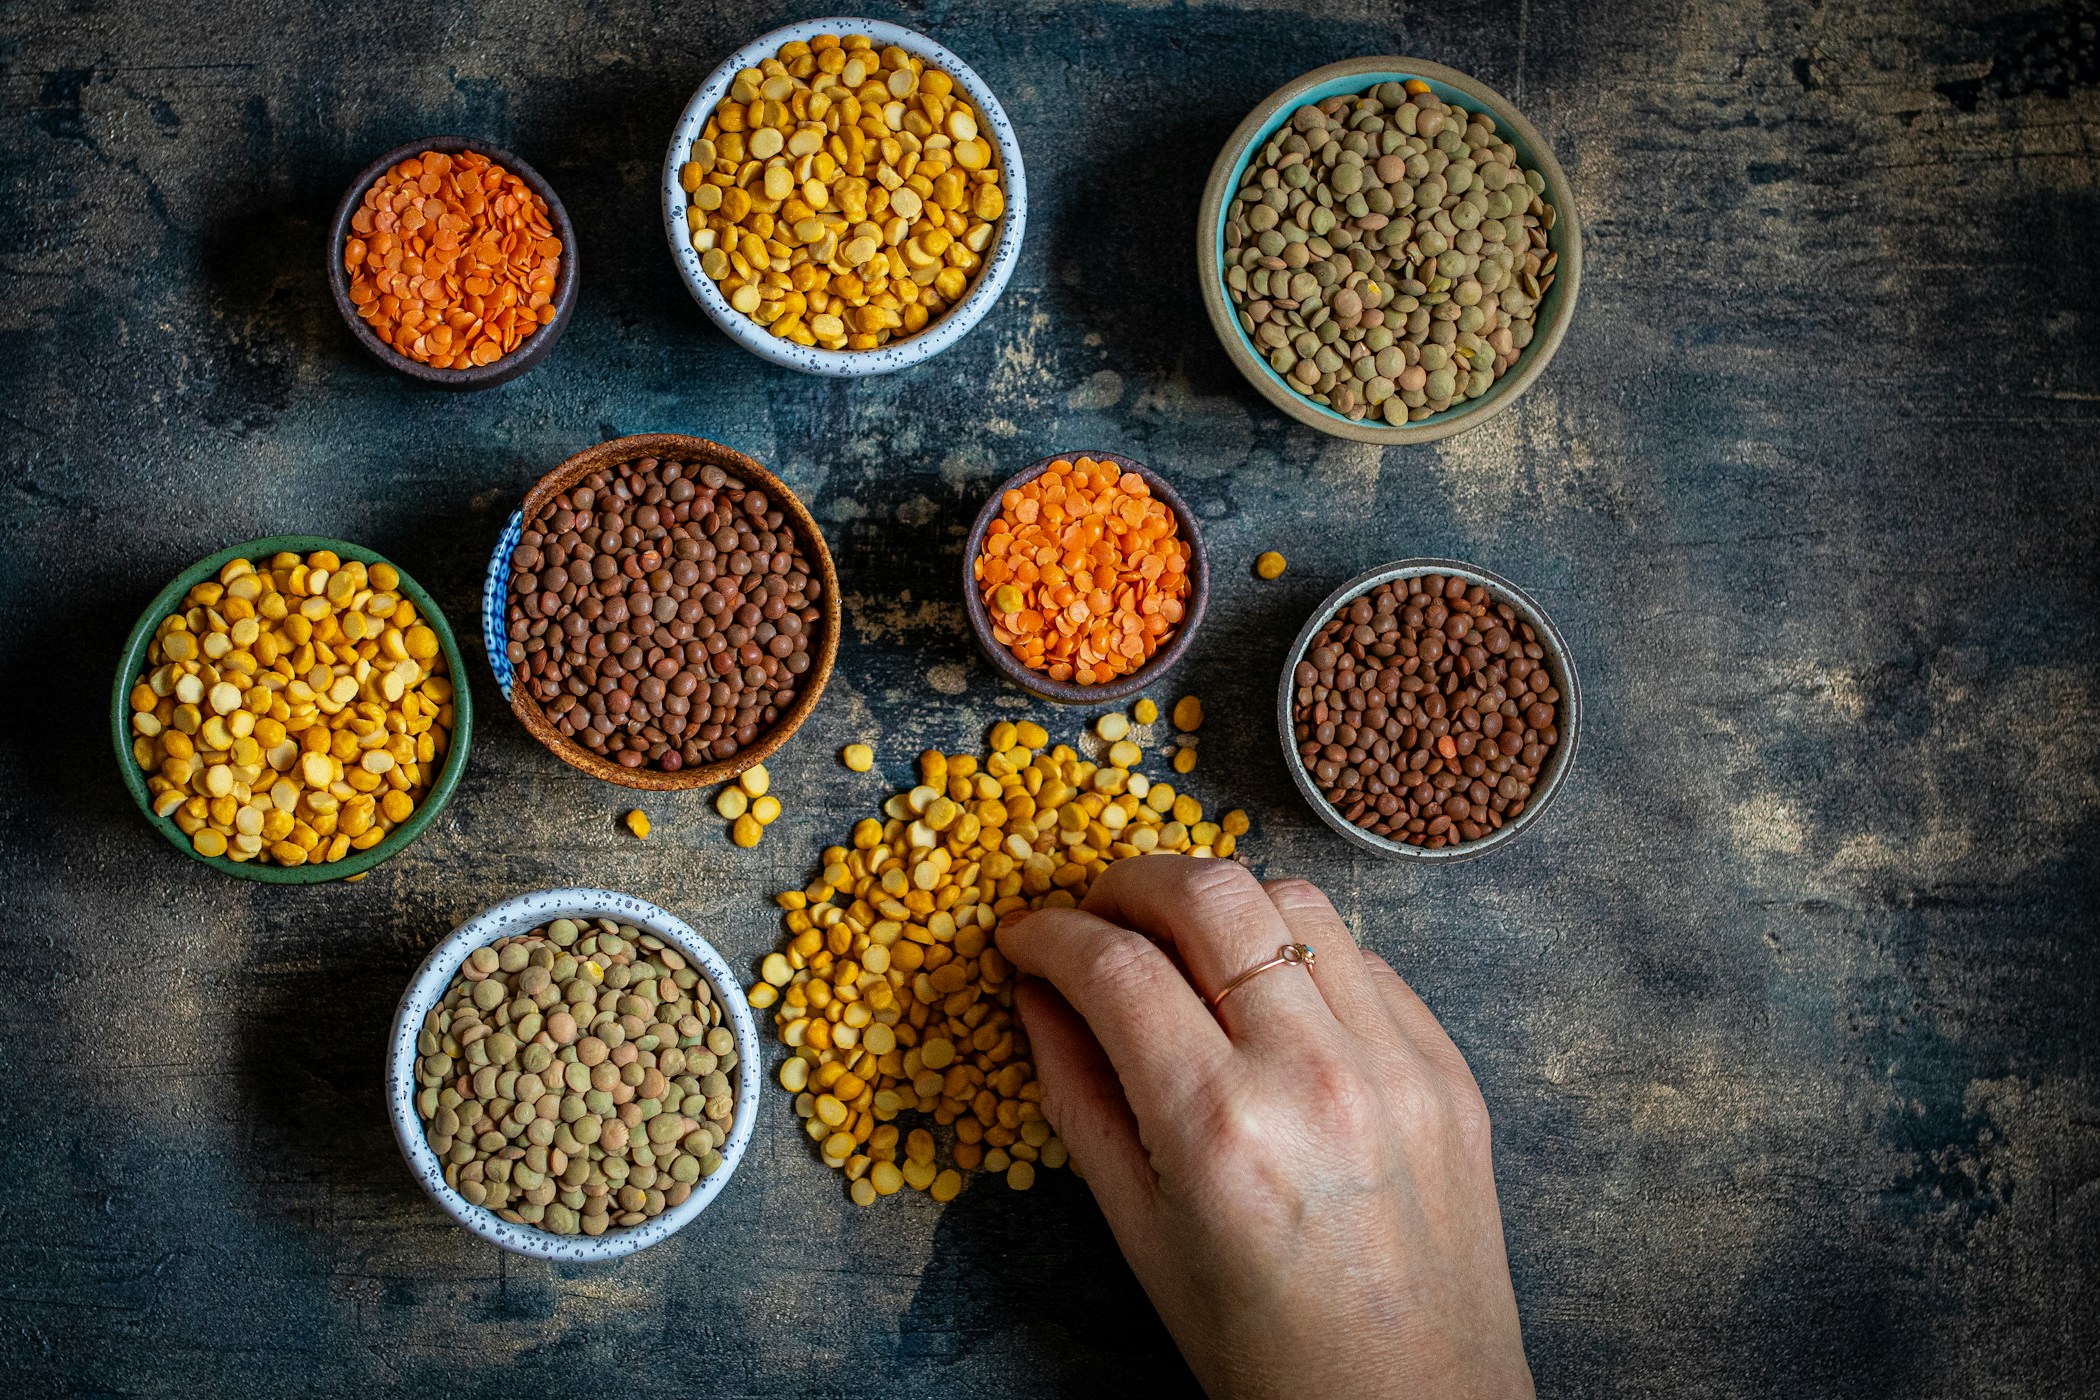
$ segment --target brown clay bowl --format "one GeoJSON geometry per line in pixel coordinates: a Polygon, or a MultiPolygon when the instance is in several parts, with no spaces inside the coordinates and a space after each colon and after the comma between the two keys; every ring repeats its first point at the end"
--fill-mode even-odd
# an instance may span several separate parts
{"type": "Polygon", "coordinates": [[[514,155],[488,143],[458,136],[438,136],[407,143],[380,156],[352,181],[339,204],[331,226],[325,257],[332,296],[350,331],[367,352],[387,367],[420,382],[451,390],[476,390],[502,384],[534,368],[549,355],[573,314],[581,281],[576,233],[556,192],[534,169],[514,155]],[[466,150],[475,151],[519,177],[546,201],[550,223],[564,246],[552,302],[556,317],[522,342],[517,349],[490,364],[463,369],[441,369],[410,359],[383,341],[358,314],[349,298],[350,282],[343,265],[343,248],[351,233],[351,222],[367,191],[392,165],[428,150],[453,155],[466,150]]]}
{"type": "Polygon", "coordinates": [[[1134,459],[1114,452],[1092,451],[1058,453],[1039,460],[996,487],[976,518],[962,557],[963,599],[975,639],[988,662],[1007,680],[1037,696],[1062,704],[1085,705],[1106,704],[1137,694],[1156,683],[1182,659],[1204,617],[1209,593],[1207,555],[1197,520],[1179,495],[1162,477],[1134,459]],[[1180,534],[1190,544],[1189,592],[1181,625],[1145,665],[1118,680],[1090,686],[1058,681],[1023,664],[994,637],[991,618],[978,589],[973,567],[995,520],[1000,516],[1003,495],[1040,475],[1053,462],[1082,456],[1112,462],[1144,479],[1153,494],[1174,513],[1180,534]]]}
{"type": "Polygon", "coordinates": [[[511,687],[511,707],[527,730],[561,760],[594,777],[626,787],[651,791],[679,791],[725,782],[771,756],[804,723],[822,695],[834,667],[842,625],[842,608],[834,563],[820,529],[800,499],[772,473],[744,454],[708,440],[677,434],[649,434],[614,439],[578,453],[540,479],[523,500],[523,520],[532,522],[551,500],[595,471],[653,456],[698,465],[714,465],[747,487],[759,489],[781,506],[822,587],[823,631],[812,654],[812,665],[791,708],[752,744],[728,758],[667,772],[653,767],[627,768],[563,735],[533,698],[522,673],[511,687]]]}

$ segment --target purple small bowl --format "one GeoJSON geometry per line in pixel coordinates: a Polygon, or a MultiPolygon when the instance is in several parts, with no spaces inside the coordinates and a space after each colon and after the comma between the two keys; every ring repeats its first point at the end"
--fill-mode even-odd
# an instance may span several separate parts
{"type": "Polygon", "coordinates": [[[500,385],[536,367],[554,348],[574,311],[581,279],[576,235],[563,206],[550,185],[533,168],[509,152],[480,141],[458,136],[438,136],[407,143],[380,156],[351,182],[332,220],[326,255],[328,277],[334,301],[358,342],[376,359],[393,370],[424,383],[451,390],[474,390],[500,385]],[[452,155],[471,150],[519,177],[546,201],[549,220],[563,247],[553,300],[556,316],[509,353],[487,365],[463,369],[442,369],[408,358],[383,341],[359,315],[349,297],[350,281],[343,264],[343,250],[351,232],[351,222],[367,191],[393,165],[429,150],[452,155]]]}
{"type": "Polygon", "coordinates": [[[974,635],[984,656],[1005,679],[1037,696],[1062,704],[1099,705],[1127,698],[1155,684],[1182,659],[1204,617],[1209,593],[1207,554],[1196,519],[1180,496],[1155,472],[1131,458],[1111,452],[1089,450],[1061,453],[1039,460],[999,485],[979,513],[963,553],[962,578],[964,603],[974,635]],[[1054,462],[1082,458],[1113,462],[1126,472],[1134,472],[1146,482],[1152,494],[1174,513],[1180,535],[1190,545],[1189,590],[1182,621],[1167,642],[1139,669],[1116,680],[1091,686],[1056,681],[1018,661],[994,636],[991,617],[980,594],[973,569],[993,523],[1001,514],[1003,495],[1042,474],[1054,462]]]}

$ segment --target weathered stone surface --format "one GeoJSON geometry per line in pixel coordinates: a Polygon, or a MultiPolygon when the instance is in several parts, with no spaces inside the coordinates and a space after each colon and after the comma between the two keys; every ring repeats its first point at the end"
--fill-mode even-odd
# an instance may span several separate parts
{"type": "Polygon", "coordinates": [[[787,12],[709,4],[23,4],[0,19],[0,629],[0,887],[6,890],[0,1074],[0,1363],[18,1393],[563,1392],[586,1386],[673,1395],[1172,1393],[1190,1385],[1077,1181],[852,1210],[776,1099],[733,1187],[694,1229],[614,1269],[568,1270],[503,1258],[446,1223],[402,1170],[379,1101],[380,1042],[406,975],[454,920],[523,888],[598,882],[664,902],[749,963],[778,932],[767,901],[883,789],[835,762],[844,741],[872,738],[893,781],[921,746],[972,744],[998,715],[1078,725],[997,685],[963,633],[956,584],[961,535],[992,481],[1047,450],[1122,447],[1177,480],[1205,519],[1220,596],[1180,680],[1209,710],[1194,791],[1249,807],[1255,869],[1314,877],[1445,1018],[1491,1103],[1516,1283],[1543,1391],[1574,1396],[2009,1396],[2089,1393],[2100,1297],[2100,951],[2096,951],[2095,404],[2100,404],[2093,8],[2065,3],[1972,23],[1960,5],[1478,5],[916,6],[900,12],[979,66],[1020,125],[1034,205],[1027,252],[1004,302],[974,336],[917,373],[851,385],[775,372],[732,347],[690,305],[665,254],[655,190],[670,122],[715,59],[787,12]],[[534,748],[475,667],[483,727],[459,798],[417,847],[354,887],[279,890],[223,880],[165,847],[133,812],[111,765],[105,690],[122,633],[167,575],[228,542],[289,529],[348,536],[389,552],[470,628],[487,549],[527,483],[584,443],[646,429],[708,434],[773,464],[830,524],[851,618],[838,678],[815,722],[772,765],[789,814],[756,853],[732,850],[703,796],[654,802],[645,846],[616,825],[629,802],[534,748]],[[1469,437],[1381,454],[1292,427],[1239,381],[1199,313],[1189,225],[1217,144],[1263,93],[1317,63],[1380,50],[1422,53],[1518,97],[1569,167],[1590,239],[1584,305],[1561,356],[1517,410],[1469,437]],[[1540,832],[1497,859],[1426,875],[1354,858],[1292,795],[1270,718],[1282,645],[1333,582],[1414,553],[1472,558],[1532,587],[1577,646],[1590,713],[1578,773],[1540,832]],[[418,390],[363,358],[326,299],[320,232],[344,181],[378,149],[441,131],[481,135],[530,158],[567,200],[586,278],[577,319],[546,367],[508,387],[464,399],[418,390]],[[1292,561],[1276,585],[1247,572],[1268,547],[1292,561]]]}

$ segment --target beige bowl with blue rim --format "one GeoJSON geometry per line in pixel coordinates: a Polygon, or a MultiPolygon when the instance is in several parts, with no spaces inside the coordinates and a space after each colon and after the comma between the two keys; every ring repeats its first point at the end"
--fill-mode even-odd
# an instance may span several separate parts
{"type": "Polygon", "coordinates": [[[1582,274],[1581,235],[1571,185],[1544,139],[1506,97],[1476,79],[1440,64],[1408,57],[1371,57],[1340,62],[1307,73],[1271,94],[1248,115],[1224,145],[1208,179],[1197,227],[1199,286],[1211,322],[1233,363],[1265,399],[1294,419],[1334,436],[1384,445],[1434,441],[1475,427],[1507,409],[1539,377],[1564,338],[1578,296],[1582,274]],[[1255,152],[1287,123],[1296,109],[1337,96],[1356,95],[1377,84],[1419,80],[1443,101],[1492,116],[1499,132],[1515,147],[1522,165],[1540,171],[1557,223],[1548,233],[1547,251],[1559,255],[1554,282],[1539,303],[1534,337],[1513,366],[1481,396],[1405,425],[1352,419],[1295,391],[1258,351],[1233,306],[1223,280],[1227,208],[1255,152]]]}

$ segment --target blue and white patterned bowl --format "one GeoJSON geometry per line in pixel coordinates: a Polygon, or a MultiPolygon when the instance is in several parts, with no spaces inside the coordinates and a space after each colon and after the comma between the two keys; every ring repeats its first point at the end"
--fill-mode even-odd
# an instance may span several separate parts
{"type": "Polygon", "coordinates": [[[758,1037],[749,1005],[733,969],[690,926],[652,903],[611,890],[578,887],[531,892],[498,904],[469,919],[431,952],[412,980],[399,1005],[389,1039],[386,1080],[390,1114],[398,1142],[413,1173],[439,1206],[466,1228],[506,1250],[539,1258],[572,1262],[610,1261],[663,1241],[695,1219],[728,1184],[753,1135],[761,1089],[758,1037]],[[415,1104],[416,1041],[427,1013],[439,1003],[470,952],[501,937],[523,934],[557,917],[602,917],[629,923],[664,940],[692,962],[724,1007],[737,1041],[736,1102],[721,1169],[697,1183],[687,1200],[637,1227],[612,1230],[598,1237],[557,1235],[507,1221],[494,1212],[471,1204],[445,1181],[441,1163],[428,1144],[415,1104]]]}
{"type": "Polygon", "coordinates": [[[514,668],[507,654],[507,619],[510,560],[522,538],[523,509],[511,513],[492,555],[485,578],[480,611],[485,654],[502,695],[509,702],[512,692],[514,668]]]}
{"type": "Polygon", "coordinates": [[[729,56],[698,89],[674,128],[664,167],[662,187],[665,227],[671,254],[691,294],[717,326],[751,353],[775,364],[813,374],[836,377],[856,377],[888,373],[911,367],[945,351],[973,329],[1001,296],[1019,257],[1027,218],[1027,193],[1021,152],[1012,124],[989,86],[956,55],[924,35],[897,25],[863,18],[829,17],[794,23],[769,32],[729,56]],[[701,267],[699,254],[692,248],[686,220],[687,197],[678,177],[689,152],[738,71],[773,56],[783,44],[824,34],[865,34],[879,46],[895,45],[948,72],[976,106],[997,143],[1007,202],[997,241],[987,252],[977,280],[963,300],[926,330],[871,351],[833,351],[780,339],[733,308],[701,267]]]}

